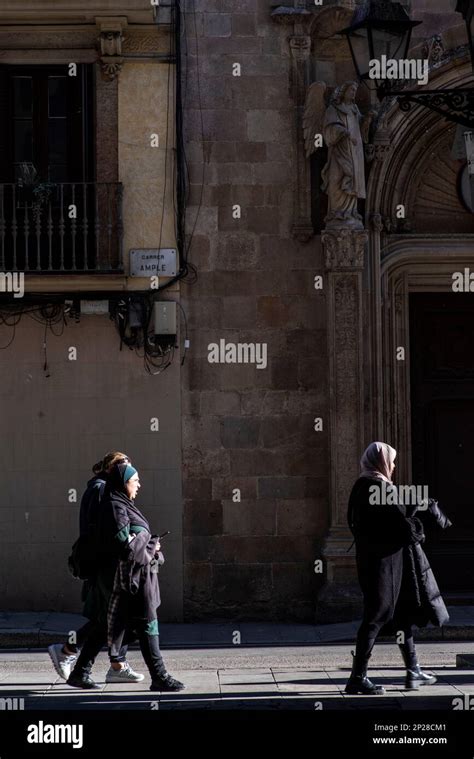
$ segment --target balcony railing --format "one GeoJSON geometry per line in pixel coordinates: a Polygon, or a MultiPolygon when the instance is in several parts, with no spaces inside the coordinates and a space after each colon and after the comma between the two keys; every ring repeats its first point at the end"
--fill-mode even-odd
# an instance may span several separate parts
{"type": "Polygon", "coordinates": [[[45,183],[32,185],[12,184],[0,184],[0,270],[7,271],[70,273],[119,272],[123,270],[122,244],[123,240],[122,195],[123,188],[121,183],[86,182],[80,183],[45,183]]]}

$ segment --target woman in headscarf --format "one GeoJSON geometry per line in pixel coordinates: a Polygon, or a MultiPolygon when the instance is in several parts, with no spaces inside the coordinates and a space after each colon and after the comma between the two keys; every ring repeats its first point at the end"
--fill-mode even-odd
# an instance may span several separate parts
{"type": "Polygon", "coordinates": [[[118,557],[118,565],[115,576],[114,586],[108,609],[108,637],[110,661],[114,663],[120,655],[125,640],[131,638],[133,631],[137,635],[141,651],[152,680],[150,691],[176,691],[184,689],[184,685],[167,673],[160,651],[157,610],[161,602],[158,579],[158,566],[164,562],[158,537],[152,534],[148,521],[135,505],[134,501],[140,487],[138,471],[128,463],[119,463],[114,465],[109,475],[101,509],[101,528],[105,543],[105,550],[118,557]]]}
{"type": "Polygon", "coordinates": [[[352,672],[346,687],[347,694],[379,695],[384,693],[384,688],[373,684],[367,676],[367,666],[376,640],[381,631],[397,635],[407,671],[405,687],[411,689],[436,682],[436,678],[422,672],[417,659],[413,636],[413,625],[424,626],[429,622],[440,626],[446,623],[449,618],[435,579],[421,545],[425,538],[422,522],[414,515],[418,509],[426,509],[427,518],[439,526],[446,527],[451,524],[440,510],[436,502],[431,498],[427,504],[415,503],[407,507],[401,503],[392,479],[395,466],[396,450],[386,443],[374,442],[365,450],[360,463],[361,473],[351,492],[348,509],[348,522],[355,539],[357,572],[364,600],[363,620],[358,632],[352,672]]]}
{"type": "MultiPolygon", "coordinates": [[[[97,566],[93,576],[84,582],[81,598],[84,602],[83,614],[90,620],[76,632],[76,643],[55,644],[49,647],[48,651],[58,674],[71,686],[88,689],[97,687],[91,677],[91,670],[97,656],[107,641],[107,611],[109,599],[112,591],[117,560],[103,560],[97,552],[97,566]]],[[[89,480],[81,501],[79,519],[80,535],[84,536],[95,531],[108,475],[115,462],[130,463],[128,456],[120,451],[108,452],[93,468],[94,477],[89,480]]],[[[127,646],[125,641],[119,660],[112,664],[106,676],[106,682],[138,682],[144,679],[143,675],[133,671],[126,659],[127,646]]]]}

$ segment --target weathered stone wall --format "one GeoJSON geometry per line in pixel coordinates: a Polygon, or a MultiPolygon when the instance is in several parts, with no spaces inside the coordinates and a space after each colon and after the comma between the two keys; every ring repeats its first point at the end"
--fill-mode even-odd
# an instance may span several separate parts
{"type": "MultiPolygon", "coordinates": [[[[109,450],[123,450],[131,456],[139,471],[142,486],[137,503],[148,517],[153,530],[160,533],[169,529],[173,533],[166,540],[166,571],[159,573],[163,602],[159,619],[179,622],[182,614],[182,577],[180,431],[175,421],[179,416],[179,363],[175,362],[165,374],[152,377],[144,373],[142,361],[129,349],[120,351],[117,332],[107,316],[82,316],[79,324],[70,321],[60,337],[47,333],[48,377],[43,369],[44,327],[25,315],[16,328],[12,344],[0,353],[0,414],[3,421],[0,448],[5,474],[0,503],[0,595],[3,609],[28,610],[81,611],[80,592],[82,584],[72,579],[67,568],[67,559],[78,532],[79,501],[94,464],[109,450]],[[150,418],[160,418],[160,432],[150,431],[150,418]],[[68,360],[70,346],[77,348],[77,361],[68,360]],[[71,488],[77,491],[77,502],[69,501],[71,488]]],[[[1,326],[0,345],[5,347],[14,335],[11,327],[1,326]]]]}
{"type": "Polygon", "coordinates": [[[196,41],[193,14],[186,14],[188,37],[188,78],[185,118],[191,185],[188,232],[192,230],[201,197],[201,181],[204,161],[202,203],[191,246],[191,259],[200,272],[197,284],[181,286],[190,327],[191,347],[183,378],[183,409],[185,618],[312,619],[320,576],[312,568],[328,519],[327,373],[324,293],[314,290],[314,277],[322,270],[319,238],[302,245],[292,238],[295,143],[295,110],[290,95],[288,29],[270,20],[270,4],[264,0],[196,0],[196,41]],[[209,364],[208,345],[222,339],[234,343],[268,343],[268,366],[263,370],[249,364],[209,364]],[[324,431],[314,432],[314,417],[324,418],[324,431]],[[241,219],[233,218],[233,205],[241,205],[241,219]],[[232,76],[235,62],[241,65],[241,76],[232,76]],[[233,489],[241,490],[241,502],[233,501],[233,489]]]}

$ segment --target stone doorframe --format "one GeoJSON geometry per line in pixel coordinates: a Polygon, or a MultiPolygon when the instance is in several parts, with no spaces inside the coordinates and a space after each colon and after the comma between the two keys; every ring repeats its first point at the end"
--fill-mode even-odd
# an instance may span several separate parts
{"type": "Polygon", "coordinates": [[[411,484],[412,475],[410,363],[410,343],[409,297],[412,292],[452,292],[452,274],[456,271],[463,271],[465,267],[472,267],[474,259],[474,241],[471,235],[424,236],[406,235],[391,239],[381,266],[381,287],[382,299],[381,332],[382,359],[381,374],[381,396],[382,418],[381,437],[398,449],[397,470],[399,483],[411,484]],[[405,361],[396,360],[397,347],[405,347],[405,361]]]}
{"type": "MultiPolygon", "coordinates": [[[[330,445],[331,476],[330,489],[330,528],[322,554],[326,571],[326,583],[317,598],[316,619],[328,622],[353,617],[360,609],[361,596],[356,578],[354,550],[350,551],[352,539],[345,517],[351,485],[358,476],[358,462],[365,446],[373,440],[385,440],[399,449],[398,469],[401,482],[410,482],[411,464],[409,320],[409,293],[419,291],[450,291],[453,272],[462,269],[474,261],[474,235],[420,235],[406,233],[413,218],[418,181],[423,172],[426,155],[433,152],[436,141],[447,127],[445,120],[421,107],[404,114],[392,100],[382,108],[373,144],[373,159],[367,189],[366,212],[366,245],[361,238],[352,240],[352,256],[347,255],[347,240],[323,233],[322,239],[325,255],[329,292],[327,313],[331,428],[330,445]],[[395,209],[402,204],[406,206],[408,219],[401,229],[394,229],[395,209]],[[342,311],[338,311],[336,293],[350,284],[354,295],[341,297],[342,311]],[[396,361],[396,349],[405,346],[406,361],[396,361]],[[360,393],[355,390],[358,382],[362,388],[360,393]]],[[[470,61],[465,56],[462,62],[449,60],[430,75],[433,89],[465,86],[472,75],[470,61]]]]}

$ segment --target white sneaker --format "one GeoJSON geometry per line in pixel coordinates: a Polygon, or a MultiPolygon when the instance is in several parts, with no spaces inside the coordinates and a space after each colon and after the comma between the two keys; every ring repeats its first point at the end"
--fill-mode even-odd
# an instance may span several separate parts
{"type": "Polygon", "coordinates": [[[76,662],[78,655],[74,654],[65,654],[63,651],[63,644],[52,644],[48,648],[48,652],[57,673],[60,677],[66,680],[68,679],[72,669],[76,662]]]}
{"type": "Polygon", "coordinates": [[[107,683],[118,683],[139,682],[144,680],[144,675],[133,671],[128,662],[124,662],[124,667],[119,670],[114,670],[111,666],[108,670],[105,681],[107,683]]]}

